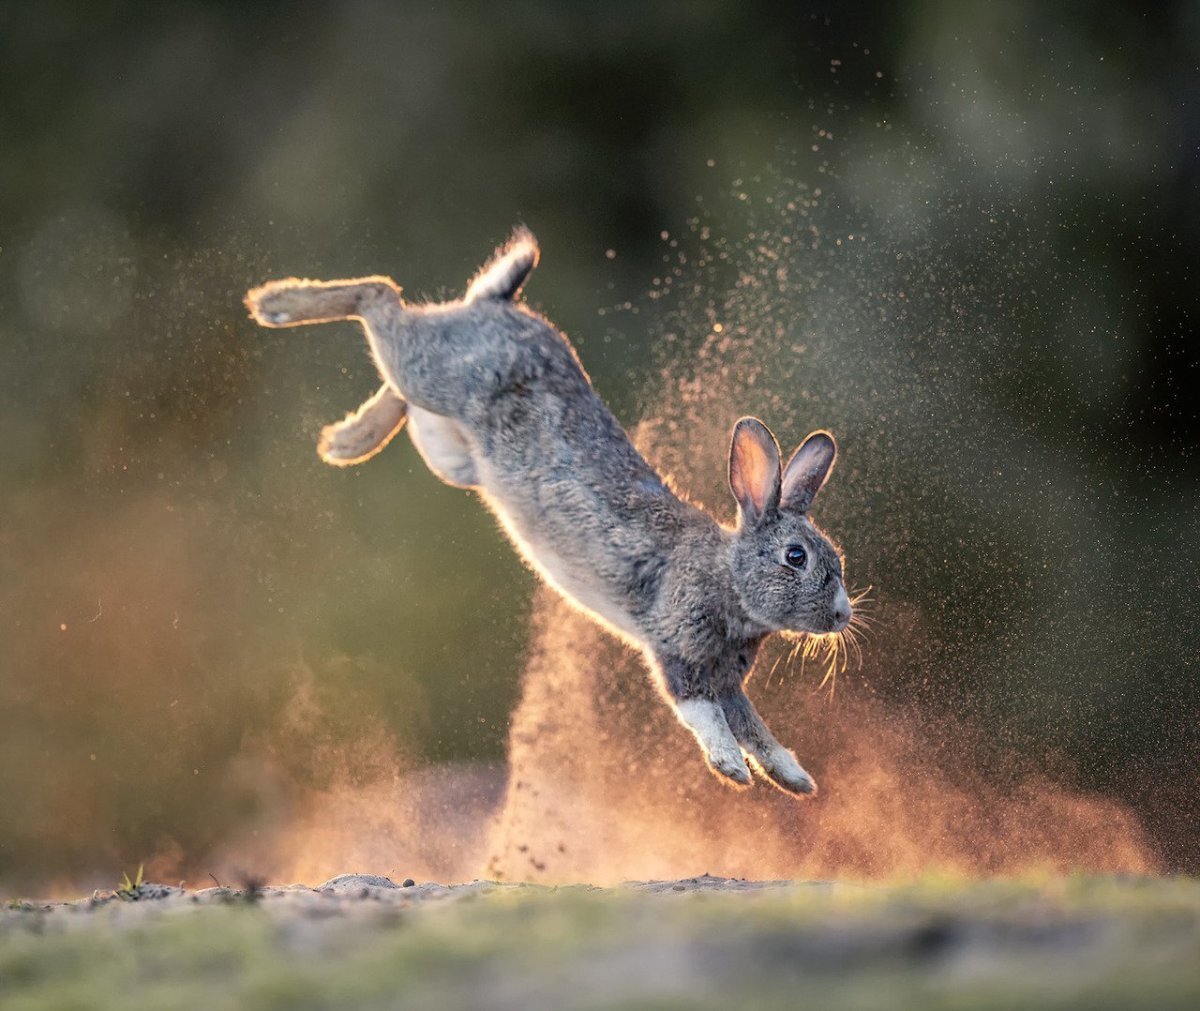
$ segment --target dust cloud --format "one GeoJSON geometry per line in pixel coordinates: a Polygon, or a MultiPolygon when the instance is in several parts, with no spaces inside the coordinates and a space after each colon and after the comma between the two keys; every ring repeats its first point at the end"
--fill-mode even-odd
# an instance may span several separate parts
{"type": "Polygon", "coordinates": [[[615,882],[628,879],[669,878],[705,873],[750,878],[895,878],[933,871],[969,875],[1083,870],[1138,872],[1152,870],[1154,859],[1135,818],[1119,802],[1070,792],[1029,771],[1008,782],[990,780],[976,767],[975,735],[955,725],[921,725],[917,714],[895,711],[849,689],[830,700],[812,681],[789,675],[766,692],[755,692],[765,717],[819,780],[821,791],[816,801],[800,802],[760,782],[747,791],[727,788],[708,773],[692,740],[654,696],[638,661],[548,591],[539,601],[532,656],[510,740],[510,773],[506,796],[493,828],[488,875],[521,880],[615,882]]]}
{"type": "MultiPolygon", "coordinates": [[[[767,653],[750,687],[768,721],[816,776],[821,788],[817,800],[799,801],[761,782],[744,791],[729,788],[709,774],[694,742],[657,697],[637,657],[552,593],[539,591],[522,694],[511,724],[508,771],[476,766],[416,766],[397,753],[379,728],[368,728],[351,754],[317,748],[309,757],[326,769],[326,784],[296,792],[284,761],[261,750],[245,770],[274,780],[257,784],[260,795],[290,798],[214,858],[215,877],[225,883],[256,879],[315,883],[349,870],[422,880],[460,881],[478,878],[606,885],[632,879],[667,879],[704,873],[756,879],[896,879],[931,872],[971,876],[1084,871],[1150,872],[1157,861],[1134,815],[1119,801],[1064,788],[1014,755],[994,754],[978,731],[957,723],[932,723],[914,708],[889,706],[848,685],[831,698],[810,674],[780,673],[788,659],[782,645],[767,653]]],[[[172,878],[169,853],[149,867],[172,878]]],[[[293,726],[279,740],[295,740],[293,726]]]]}

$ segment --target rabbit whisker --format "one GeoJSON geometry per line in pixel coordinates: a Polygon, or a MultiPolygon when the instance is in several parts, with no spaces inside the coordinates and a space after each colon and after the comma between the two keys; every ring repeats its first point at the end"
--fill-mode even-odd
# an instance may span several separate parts
{"type": "Polygon", "coordinates": [[[855,590],[849,594],[851,605],[856,605],[875,599],[869,595],[874,587],[869,585],[861,590],[855,590]]]}
{"type": "Polygon", "coordinates": [[[776,659],[769,672],[765,680],[766,685],[769,686],[777,668],[778,668],[780,663],[783,659],[783,654],[780,654],[776,659]]]}
{"type": "Polygon", "coordinates": [[[860,636],[864,639],[869,639],[874,631],[874,623],[868,620],[859,621],[856,615],[852,619],[847,629],[852,631],[855,636],[860,636]]]}
{"type": "Polygon", "coordinates": [[[853,655],[855,662],[856,668],[861,669],[863,660],[861,647],[857,635],[852,626],[848,626],[840,634],[847,649],[848,654],[853,655]]]}

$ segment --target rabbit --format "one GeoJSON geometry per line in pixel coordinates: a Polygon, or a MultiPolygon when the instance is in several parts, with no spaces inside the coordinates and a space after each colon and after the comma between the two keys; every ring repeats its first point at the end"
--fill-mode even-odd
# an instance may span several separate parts
{"type": "Polygon", "coordinates": [[[814,431],[783,466],[775,437],[760,420],[744,416],[732,429],[727,478],[737,507],[737,525],[729,528],[674,492],[644,459],[597,394],[568,339],[517,298],[539,259],[539,248],[531,232],[519,227],[455,301],[422,305],[406,304],[397,285],[385,276],[330,282],[288,279],[251,289],[245,301],[253,319],[265,327],[285,327],[350,318],[362,323],[383,385],[357,412],[323,430],[319,454],[332,465],[351,465],[374,455],[405,426],[428,467],[448,485],[477,490],[528,564],[565,598],[643,654],[655,681],[681,723],[695,736],[711,769],[734,786],[748,786],[752,769],[790,795],[813,795],[817,786],[795,757],[768,729],[742,688],[763,640],[777,630],[821,634],[844,630],[852,618],[840,553],[808,516],[834,465],[838,449],[829,431],[814,431]]]}

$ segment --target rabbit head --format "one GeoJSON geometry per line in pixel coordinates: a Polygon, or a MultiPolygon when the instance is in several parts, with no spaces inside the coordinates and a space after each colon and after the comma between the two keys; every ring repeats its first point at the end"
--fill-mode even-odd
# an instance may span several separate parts
{"type": "Polygon", "coordinates": [[[776,438],[762,422],[750,417],[739,420],[733,430],[729,462],[729,483],[738,505],[739,521],[732,542],[731,571],[734,588],[749,618],[771,630],[821,633],[841,631],[850,622],[852,610],[845,587],[840,554],[806,515],[816,495],[827,479],[837,456],[836,444],[831,434],[822,430],[810,434],[783,468],[776,438]]]}

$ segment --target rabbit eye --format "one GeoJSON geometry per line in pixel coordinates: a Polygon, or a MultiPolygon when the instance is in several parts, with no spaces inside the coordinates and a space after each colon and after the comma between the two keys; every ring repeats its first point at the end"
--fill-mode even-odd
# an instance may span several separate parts
{"type": "Polygon", "coordinates": [[[785,548],[784,559],[785,563],[789,566],[797,569],[801,569],[805,566],[807,559],[807,554],[804,548],[798,545],[792,545],[785,548]]]}

